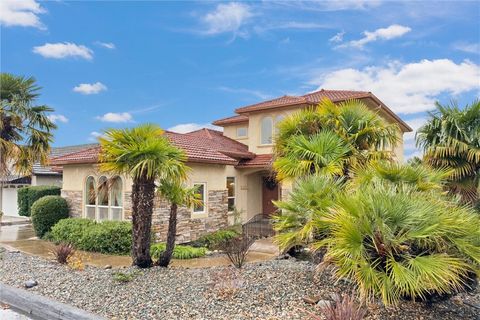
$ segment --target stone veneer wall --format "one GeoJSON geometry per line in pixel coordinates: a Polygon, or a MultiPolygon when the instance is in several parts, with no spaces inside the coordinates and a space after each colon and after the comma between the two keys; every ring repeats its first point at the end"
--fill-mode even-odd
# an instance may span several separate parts
{"type": "MultiPolygon", "coordinates": [[[[178,210],[177,223],[177,243],[182,243],[195,240],[203,234],[221,229],[228,226],[228,211],[227,190],[209,190],[207,203],[208,213],[206,217],[198,218],[192,218],[192,212],[191,208],[181,207],[178,210]]],[[[157,195],[154,204],[154,209],[152,223],[152,229],[154,233],[155,241],[166,241],[170,208],[169,203],[157,195]]],[[[72,191],[62,190],[62,197],[66,198],[70,208],[70,215],[73,217],[82,217],[82,212],[83,198],[82,191],[72,191]]],[[[131,220],[132,211],[131,192],[125,192],[123,201],[124,207],[124,220],[131,220]]]]}
{"type": "Polygon", "coordinates": [[[78,218],[82,217],[83,196],[83,192],[81,191],[70,191],[61,189],[61,196],[65,198],[66,199],[70,209],[70,216],[78,218]]]}

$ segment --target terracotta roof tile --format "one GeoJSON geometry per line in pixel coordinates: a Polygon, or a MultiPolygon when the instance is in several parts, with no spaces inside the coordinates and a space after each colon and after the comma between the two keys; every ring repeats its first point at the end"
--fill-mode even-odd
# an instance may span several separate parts
{"type": "Polygon", "coordinates": [[[266,167],[270,167],[272,163],[273,159],[273,158],[272,154],[260,154],[262,155],[257,155],[252,159],[241,160],[236,167],[239,168],[253,168],[266,167]]]}
{"type": "Polygon", "coordinates": [[[236,115],[234,116],[217,120],[212,123],[215,125],[222,125],[235,123],[239,123],[248,122],[249,118],[247,116],[241,115],[236,115]]]}

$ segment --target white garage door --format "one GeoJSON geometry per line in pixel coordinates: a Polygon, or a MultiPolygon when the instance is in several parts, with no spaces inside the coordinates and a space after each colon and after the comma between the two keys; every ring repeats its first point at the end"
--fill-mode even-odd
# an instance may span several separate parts
{"type": "Polygon", "coordinates": [[[17,197],[17,190],[19,190],[15,187],[8,187],[8,186],[3,188],[2,193],[2,210],[5,216],[19,216],[18,214],[17,197]]]}

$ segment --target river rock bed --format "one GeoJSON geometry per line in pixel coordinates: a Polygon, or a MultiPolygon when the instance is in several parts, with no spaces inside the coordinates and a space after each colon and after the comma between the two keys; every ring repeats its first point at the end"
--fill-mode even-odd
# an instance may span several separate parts
{"type": "MultiPolygon", "coordinates": [[[[28,290],[112,319],[310,319],[309,313],[313,313],[322,318],[320,309],[303,301],[305,297],[316,297],[324,302],[330,300],[335,293],[349,292],[348,284],[343,282],[336,283],[328,271],[320,275],[315,272],[315,266],[309,262],[290,259],[247,264],[245,268],[239,271],[230,267],[217,267],[193,269],[181,268],[166,269],[157,267],[145,270],[133,267],[118,269],[106,269],[87,266],[84,271],[76,271],[50,260],[13,252],[2,252],[0,256],[0,281],[6,284],[25,289],[24,283],[29,280],[36,280],[39,284],[28,290]]],[[[369,305],[366,319],[396,319],[449,320],[458,319],[477,320],[477,310],[465,303],[479,305],[480,295],[478,289],[475,293],[457,295],[455,298],[429,306],[424,303],[407,301],[395,308],[386,308],[376,302],[369,305]]]]}

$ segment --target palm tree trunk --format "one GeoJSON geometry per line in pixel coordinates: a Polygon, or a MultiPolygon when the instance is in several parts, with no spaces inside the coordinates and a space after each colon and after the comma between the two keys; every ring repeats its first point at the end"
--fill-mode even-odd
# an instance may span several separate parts
{"type": "Polygon", "coordinates": [[[155,184],[153,179],[149,179],[145,177],[141,177],[137,179],[134,179],[132,189],[132,222],[133,226],[132,231],[132,252],[133,264],[141,268],[147,268],[152,266],[152,260],[150,254],[151,233],[152,217],[154,203],[155,189],[155,184]]]}
{"type": "Polygon", "coordinates": [[[167,238],[166,249],[159,260],[158,265],[162,267],[168,267],[172,257],[175,245],[175,241],[177,222],[177,214],[178,204],[172,203],[170,209],[169,224],[167,238]]]}

